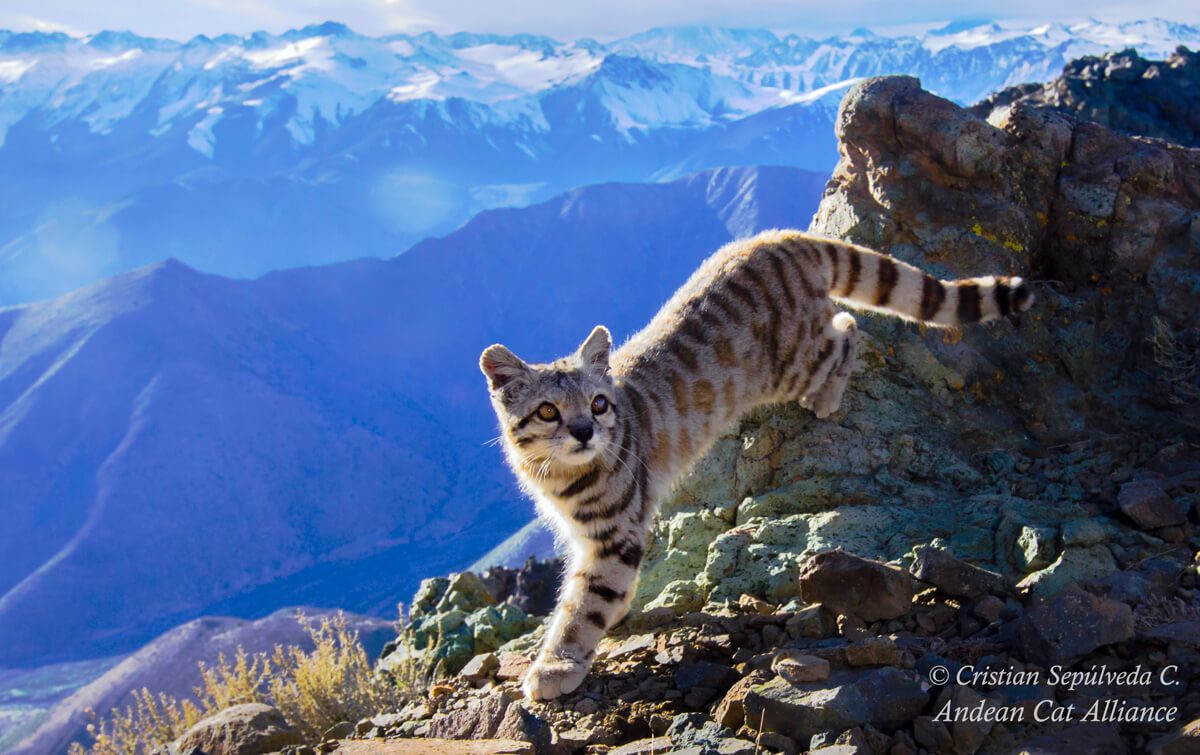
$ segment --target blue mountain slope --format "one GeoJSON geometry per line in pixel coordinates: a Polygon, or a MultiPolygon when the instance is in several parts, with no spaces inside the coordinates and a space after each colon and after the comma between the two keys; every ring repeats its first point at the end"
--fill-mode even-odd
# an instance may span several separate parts
{"type": "Polygon", "coordinates": [[[532,506],[518,496],[497,450],[483,445],[496,432],[476,362],[482,347],[500,339],[531,358],[552,358],[571,348],[599,321],[622,337],[640,326],[704,256],[732,237],[772,226],[805,226],[816,206],[825,177],[791,168],[719,170],[664,184],[612,184],[580,189],[533,207],[483,213],[451,236],[424,242],[392,261],[366,260],[275,273],[254,281],[232,281],[168,262],[120,276],[57,299],[0,310],[0,520],[0,658],[0,665],[23,665],[130,650],[156,633],[200,614],[229,613],[252,617],[298,602],[390,615],[423,576],[466,566],[529,519],[532,506]]]}

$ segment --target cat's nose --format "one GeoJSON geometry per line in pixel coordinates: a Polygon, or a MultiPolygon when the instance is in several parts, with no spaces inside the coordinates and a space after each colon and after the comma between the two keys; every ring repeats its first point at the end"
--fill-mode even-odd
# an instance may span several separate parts
{"type": "Polygon", "coordinates": [[[569,432],[574,438],[582,443],[588,442],[594,436],[594,429],[590,420],[583,419],[583,421],[569,424],[569,432]]]}

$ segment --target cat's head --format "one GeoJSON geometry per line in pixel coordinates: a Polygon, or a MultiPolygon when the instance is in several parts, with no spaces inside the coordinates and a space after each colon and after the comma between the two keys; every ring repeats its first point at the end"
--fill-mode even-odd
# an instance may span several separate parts
{"type": "Polygon", "coordinates": [[[598,458],[610,458],[615,447],[614,432],[617,410],[613,403],[613,384],[609,375],[610,333],[604,326],[597,326],[574,354],[547,364],[528,364],[499,343],[489,347],[481,354],[480,367],[487,378],[491,397],[510,458],[535,479],[565,475],[591,463],[598,458]]]}

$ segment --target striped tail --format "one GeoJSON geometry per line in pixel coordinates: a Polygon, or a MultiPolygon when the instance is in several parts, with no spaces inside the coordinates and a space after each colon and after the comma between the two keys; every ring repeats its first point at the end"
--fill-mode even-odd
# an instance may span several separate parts
{"type": "Polygon", "coordinates": [[[861,247],[834,241],[826,241],[823,267],[830,297],[851,307],[885,312],[906,319],[942,327],[949,327],[992,320],[1028,310],[1035,299],[1026,282],[1020,277],[986,277],[941,281],[902,261],[861,247]]]}

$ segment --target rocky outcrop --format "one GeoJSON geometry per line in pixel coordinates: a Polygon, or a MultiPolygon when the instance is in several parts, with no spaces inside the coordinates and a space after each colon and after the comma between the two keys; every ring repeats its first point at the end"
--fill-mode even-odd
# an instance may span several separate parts
{"type": "Polygon", "coordinates": [[[1191,147],[1200,147],[1200,55],[1182,46],[1165,60],[1144,60],[1133,50],[1084,57],[1066,64],[1060,77],[1044,84],[1025,84],[1000,91],[973,107],[971,112],[984,118],[1016,104],[1045,106],[1129,134],[1153,137],[1191,147]]]}
{"type": "MultiPolygon", "coordinates": [[[[1050,752],[1061,743],[1138,750],[1157,737],[1184,738],[1183,723],[1200,716],[1200,689],[1191,671],[1178,683],[1125,687],[1052,683],[1048,670],[1198,668],[1197,525],[1200,470],[1196,373],[1188,373],[1200,317],[1200,151],[1128,136],[1053,110],[1018,102],[989,122],[922,90],[915,79],[869,79],[846,94],[837,123],[842,155],[811,230],[884,250],[948,278],[991,273],[1020,274],[1034,281],[1039,302],[1022,319],[952,333],[928,331],[887,318],[862,317],[860,363],[840,412],[822,422],[794,404],[763,409],[731,429],[680,485],[656,524],[633,612],[602,646],[593,672],[577,692],[551,704],[510,703],[547,723],[554,748],[679,746],[681,729],[706,729],[712,751],[752,744],[767,752],[1004,752],[1026,745],[1050,752]],[[1112,699],[1178,711],[1172,720],[1132,725],[1111,719],[1099,727],[1068,720],[1029,725],[1038,702],[1083,710],[1112,699]],[[943,710],[1024,711],[1028,721],[944,719],[943,710]],[[1025,674],[1017,677],[972,676],[979,670],[1025,674]]],[[[453,677],[439,707],[471,711],[476,699],[512,690],[539,637],[536,631],[494,649],[496,659],[472,662],[471,678],[453,677]]],[[[394,733],[428,735],[439,712],[406,720],[394,733]]]]}
{"type": "Polygon", "coordinates": [[[278,710],[270,706],[259,703],[248,703],[227,708],[198,722],[174,743],[174,750],[183,753],[202,752],[208,755],[259,755],[279,751],[290,745],[299,745],[303,740],[301,734],[290,726],[278,710]]]}

